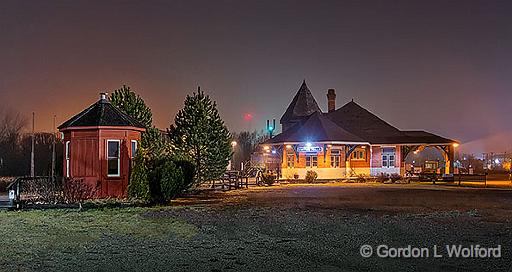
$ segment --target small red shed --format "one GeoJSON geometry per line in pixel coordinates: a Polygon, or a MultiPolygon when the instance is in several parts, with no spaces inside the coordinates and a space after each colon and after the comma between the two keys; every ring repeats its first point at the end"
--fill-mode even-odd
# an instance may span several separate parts
{"type": "Polygon", "coordinates": [[[126,197],[131,165],[141,138],[141,133],[145,131],[145,126],[110,103],[107,93],[100,93],[100,100],[62,124],[57,128],[64,134],[64,148],[63,171],[65,177],[82,179],[94,189],[96,196],[100,198],[111,197],[126,197]]]}

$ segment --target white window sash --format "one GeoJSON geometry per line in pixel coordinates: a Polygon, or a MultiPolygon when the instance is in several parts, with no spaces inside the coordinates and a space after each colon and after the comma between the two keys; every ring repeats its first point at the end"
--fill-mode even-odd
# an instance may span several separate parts
{"type": "Polygon", "coordinates": [[[107,142],[106,148],[107,168],[107,176],[110,177],[120,177],[120,173],[121,171],[120,167],[121,147],[121,140],[113,139],[108,139],[107,142]],[[115,174],[109,174],[109,165],[108,165],[110,160],[117,159],[114,157],[109,157],[109,143],[111,142],[117,142],[118,144],[117,166],[117,173],[115,174]]]}
{"type": "Polygon", "coordinates": [[[66,177],[69,178],[70,176],[70,141],[66,141],[65,146],[66,151],[65,149],[66,155],[65,153],[66,167],[66,177]]]}

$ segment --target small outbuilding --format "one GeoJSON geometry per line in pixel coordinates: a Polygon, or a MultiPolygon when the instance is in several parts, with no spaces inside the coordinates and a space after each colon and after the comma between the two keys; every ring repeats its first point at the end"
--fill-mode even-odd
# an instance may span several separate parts
{"type": "Polygon", "coordinates": [[[65,177],[82,179],[87,184],[93,188],[96,196],[100,198],[111,197],[126,197],[132,162],[141,138],[141,133],[145,131],[145,126],[109,102],[108,93],[100,93],[100,100],[73,117],[58,127],[59,131],[63,133],[64,145],[63,173],[65,177]]]}

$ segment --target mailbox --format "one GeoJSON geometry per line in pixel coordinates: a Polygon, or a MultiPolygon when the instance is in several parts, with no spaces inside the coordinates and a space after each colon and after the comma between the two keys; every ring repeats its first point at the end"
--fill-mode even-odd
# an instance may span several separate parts
{"type": "Polygon", "coordinates": [[[9,190],[9,198],[10,200],[14,200],[15,198],[15,190],[9,190]]]}

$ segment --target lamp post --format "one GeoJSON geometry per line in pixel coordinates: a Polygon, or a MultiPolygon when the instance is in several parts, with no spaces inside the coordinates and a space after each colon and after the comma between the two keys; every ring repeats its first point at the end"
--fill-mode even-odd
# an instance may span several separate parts
{"type": "Polygon", "coordinates": [[[237,142],[236,141],[232,141],[231,144],[232,148],[232,152],[233,152],[231,160],[229,162],[229,170],[234,170],[233,163],[235,160],[234,161],[235,153],[235,147],[237,146],[237,142]]]}

